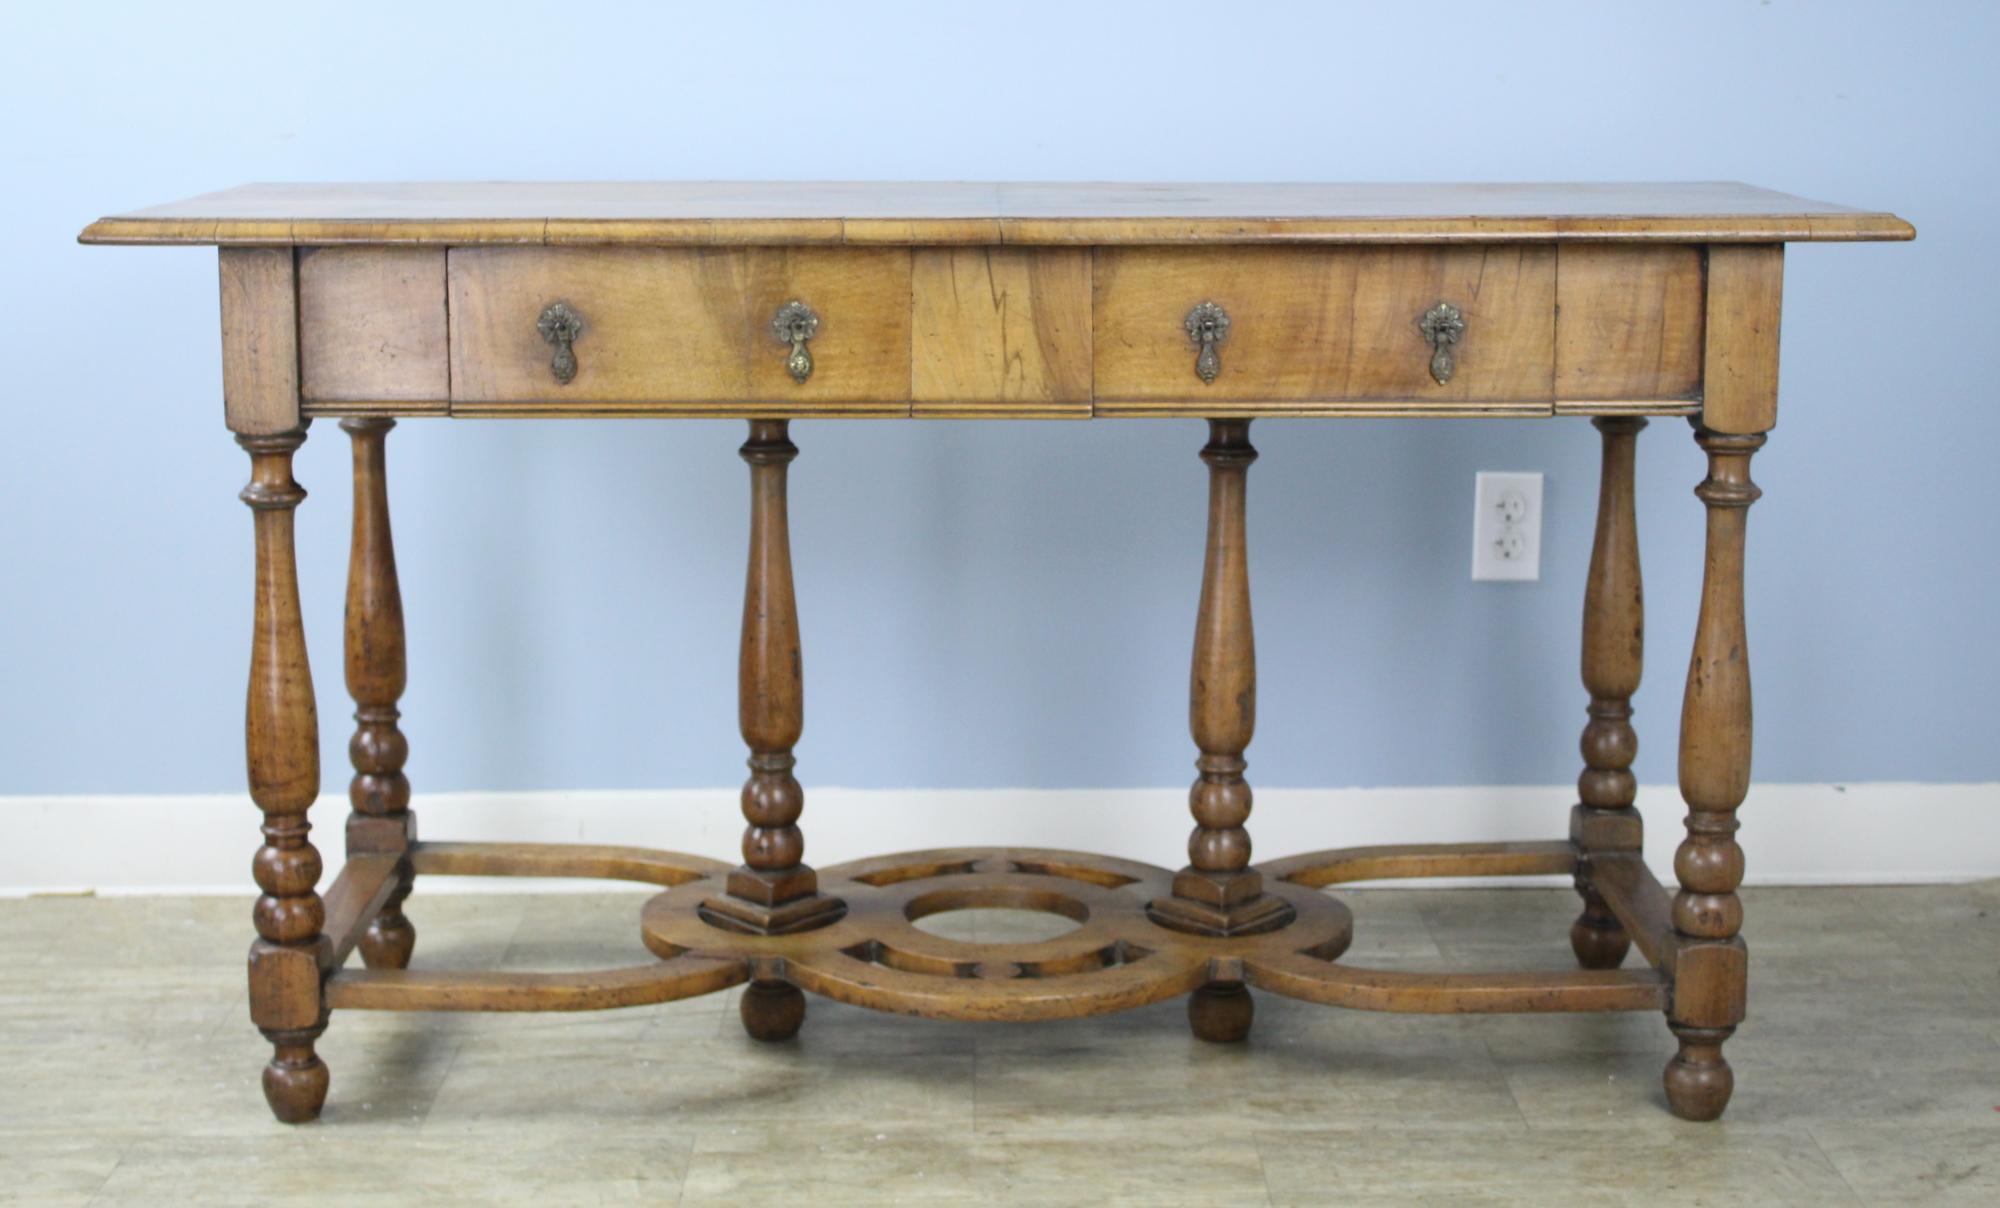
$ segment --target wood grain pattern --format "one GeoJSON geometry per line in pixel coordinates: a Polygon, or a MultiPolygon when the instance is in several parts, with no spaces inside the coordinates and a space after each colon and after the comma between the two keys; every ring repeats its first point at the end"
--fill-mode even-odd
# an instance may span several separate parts
{"type": "Polygon", "coordinates": [[[1656,971],[1518,971],[1498,973],[1427,973],[1355,968],[1298,954],[1284,959],[1258,963],[1251,977],[1251,984],[1297,999],[1353,1009],[1403,1013],[1452,1014],[1643,1010],[1659,1009],[1666,997],[1665,983],[1656,971]]]}
{"type": "Polygon", "coordinates": [[[389,510],[386,471],[386,438],[396,421],[381,416],[344,419],[339,426],[351,437],[353,464],[353,514],[344,627],[344,669],[347,688],[355,703],[356,729],[348,746],[354,773],[349,786],[350,813],[346,833],[348,855],[387,855],[395,862],[398,880],[358,943],[369,967],[400,968],[408,966],[417,931],[402,910],[415,876],[406,853],[416,834],[416,818],[409,809],[411,786],[404,771],[409,743],[400,729],[398,703],[407,682],[404,622],[389,510]]]}
{"type": "MultiPolygon", "coordinates": [[[[1256,714],[1256,665],[1247,554],[1247,473],[1258,454],[1249,439],[1249,420],[1210,420],[1209,439],[1199,455],[1208,468],[1209,488],[1205,554],[1189,682],[1189,726],[1197,751],[1198,778],[1190,787],[1189,806],[1196,825],[1188,842],[1189,862],[1174,877],[1171,893],[1148,903],[1148,916],[1163,926],[1195,934],[1237,936],[1274,930],[1292,921],[1295,910],[1285,898],[1265,892],[1261,872],[1250,866],[1252,845],[1246,825],[1254,803],[1244,754],[1254,734],[1256,714]]],[[[1247,1032],[1250,1008],[1238,978],[1217,978],[1200,990],[1189,1011],[1196,1036],[1210,1040],[1239,1040],[1247,1032]]]]}
{"type": "MultiPolygon", "coordinates": [[[[749,752],[749,774],[739,799],[746,825],[740,847],[744,862],[725,879],[726,890],[702,902],[703,919],[720,928],[767,935],[813,930],[837,921],[847,908],[841,900],[819,892],[816,870],[804,863],[804,835],[798,824],[804,805],[804,790],[794,775],[794,748],[803,730],[802,650],[790,552],[787,488],[788,466],[798,455],[785,420],[752,420],[740,455],[751,470],[750,540],[739,649],[738,700],[739,728],[749,752]]],[[[756,977],[739,1007],[749,1035],[761,1040],[781,1040],[795,1033],[804,1019],[804,1001],[797,988],[773,977],[756,977]]]]}
{"type": "Polygon", "coordinates": [[[1594,884],[1595,863],[1600,854],[1640,851],[1643,831],[1636,807],[1636,779],[1630,768],[1639,748],[1630,705],[1642,677],[1644,632],[1643,588],[1636,522],[1635,493],[1636,438],[1648,421],[1633,417],[1600,417],[1592,422],[1601,434],[1600,478],[1596,524],[1583,607],[1581,676],[1589,697],[1588,720],[1578,744],[1585,765],[1577,780],[1578,802],[1571,814],[1571,838],[1583,853],[1573,884],[1584,905],[1569,934],[1574,954],[1585,968],[1615,968],[1625,959],[1631,940],[1594,884]]]}
{"type": "Polygon", "coordinates": [[[1198,779],[1190,786],[1190,808],[1197,826],[1188,843],[1189,871],[1204,875],[1217,891],[1212,904],[1219,908],[1240,900],[1225,891],[1235,882],[1247,878],[1253,883],[1247,895],[1255,898],[1262,878],[1249,868],[1252,847],[1246,824],[1252,808],[1252,791],[1245,778],[1245,753],[1254,733],[1256,713],[1256,663],[1247,553],[1247,473],[1258,455],[1249,440],[1249,421],[1213,420],[1201,456],[1208,469],[1209,501],[1205,555],[1189,681],[1189,726],[1197,751],[1198,779]]]}
{"type": "Polygon", "coordinates": [[[262,1073],[262,1087],[272,1112],[283,1123],[301,1123],[317,1118],[327,1093],[330,1073],[314,1049],[328,1019],[320,982],[331,961],[331,944],[323,933],[327,914],[316,889],[324,865],[310,838],[309,812],[320,786],[316,705],[301,614],[295,556],[294,513],[306,494],[292,476],[293,456],[306,437],[301,430],[267,435],[238,434],[237,441],[251,457],[252,479],[239,496],[254,514],[256,584],[245,734],[249,794],[263,814],[263,842],[252,862],[253,874],[261,893],[252,912],[257,935],[251,946],[248,965],[251,1019],[273,1046],[273,1057],[262,1073]]]}
{"type": "Polygon", "coordinates": [[[709,858],[636,847],[586,844],[480,843],[418,842],[410,850],[413,867],[420,875],[559,877],[613,879],[669,887],[725,872],[729,866],[709,858]]]}
{"type": "Polygon", "coordinates": [[[320,403],[396,403],[404,414],[442,413],[448,409],[449,385],[444,249],[417,248],[311,248],[298,252],[300,390],[308,408],[320,403]]]}
{"type": "Polygon", "coordinates": [[[1558,412],[1601,412],[1605,403],[1698,399],[1702,381],[1704,290],[1702,250],[1696,247],[1583,245],[1559,249],[1557,270],[1556,391],[1558,412]]]}
{"type": "Polygon", "coordinates": [[[1504,841],[1500,842],[1385,845],[1303,853],[1260,865],[1267,878],[1313,888],[1383,879],[1552,875],[1573,872],[1578,851],[1567,841],[1504,841]]]}
{"type": "Polygon", "coordinates": [[[1680,887],[1673,899],[1673,992],[1667,1020],[1680,1045],[1664,1076],[1671,1109],[1685,1120],[1713,1120],[1721,1115],[1733,1091],[1733,1074],[1721,1048],[1745,1014],[1747,950],[1739,936],[1744,912],[1736,891],[1744,872],[1744,855],[1736,840],[1736,810],[1749,792],[1752,748],[1752,701],[1743,593],[1745,540],[1748,510],[1761,494],[1749,475],[1751,458],[1767,439],[1762,433],[1728,434],[1697,427],[1696,438],[1709,460],[1709,474],[1695,490],[1707,510],[1706,548],[1700,607],[1683,700],[1678,770],[1681,795],[1687,804],[1686,835],[1673,860],[1680,887]]]}
{"type": "Polygon", "coordinates": [[[901,249],[534,249],[464,248],[449,255],[453,412],[471,413],[579,405],[723,404],[734,414],[845,413],[906,414],[910,378],[910,253],[901,249]],[[784,369],[786,346],[774,340],[769,323],[779,307],[793,297],[811,304],[822,320],[810,346],[815,366],[809,381],[797,384],[784,369]],[[551,350],[535,327],[543,308],[560,299],[581,314],[586,327],[574,346],[578,367],[573,381],[559,384],[550,372],[551,350]]]}
{"type": "MultiPolygon", "coordinates": [[[[853,909],[821,930],[775,935],[719,932],[702,920],[700,903],[720,889],[720,877],[712,874],[655,897],[644,908],[643,935],[660,964],[573,974],[458,973],[422,974],[342,971],[328,983],[328,996],[336,1007],[457,1010],[581,1010],[665,1000],[758,978],[777,979],[852,1004],[926,1018],[1016,1021],[1081,1017],[1137,1007],[1214,984],[1255,984],[1306,1000],[1365,1009],[1435,1013],[1659,1009],[1667,994],[1659,971],[1414,973],[1363,968],[1339,962],[1352,934],[1352,919],[1341,902],[1297,883],[1273,887],[1298,914],[1286,929],[1229,939],[1160,932],[1145,921],[1143,904],[1166,889],[1170,874],[1151,866],[1107,857],[1033,849],[948,849],[869,858],[826,870],[828,883],[853,909]],[[913,924],[931,913],[998,906],[1061,915],[1078,926],[1057,938],[1023,943],[969,944],[922,930],[913,924]]],[[[1420,854],[1425,864],[1468,876],[1546,868],[1556,845],[1427,846],[1420,854]]],[[[586,872],[604,861],[562,845],[455,845],[463,868],[586,872]]],[[[1385,848],[1316,853],[1318,867],[1357,868],[1402,857],[1385,848]]],[[[624,862],[678,867],[686,856],[634,852],[624,862]]]]}
{"type": "Polygon", "coordinates": [[[1708,255],[1708,287],[1702,425],[1714,432],[1741,434],[1769,431],[1776,424],[1783,254],[1782,244],[1711,248],[1708,255]]]}
{"type": "MultiPolygon", "coordinates": [[[[697,907],[701,886],[655,897],[644,910],[643,935],[649,948],[664,958],[688,951],[731,951],[749,958],[755,978],[773,979],[851,1004],[927,1018],[1006,1020],[1073,1018],[1145,1005],[1195,990],[1217,971],[1218,941],[1162,933],[1145,919],[1145,902],[1168,889],[1165,870],[1115,858],[1037,849],[947,849],[874,857],[826,869],[821,880],[851,908],[824,929],[784,936],[731,936],[719,944],[697,907]],[[1076,926],[1062,936],[1038,942],[970,945],[922,930],[915,923],[932,913],[996,906],[1060,915],[1076,926]]],[[[1351,918],[1342,904],[1309,891],[1290,890],[1305,915],[1298,930],[1243,940],[1237,955],[1275,952],[1294,944],[1339,952],[1351,932],[1351,918]]]]}
{"type": "Polygon", "coordinates": [[[341,970],[328,979],[326,990],[330,1004],[341,1009],[508,1012],[590,1011],[651,1005],[710,993],[743,983],[746,967],[742,960],[688,954],[668,961],[587,972],[341,970]]]}
{"type": "Polygon", "coordinates": [[[989,248],[923,248],[914,253],[912,269],[912,413],[920,416],[991,417],[1088,417],[1091,413],[1091,255],[1084,249],[1009,249],[989,248]]]}
{"type": "Polygon", "coordinates": [[[1628,852],[1593,857],[1593,884],[1643,957],[1655,967],[1664,968],[1672,950],[1671,897],[1655,877],[1640,854],[1628,852]]]}
{"type": "Polygon", "coordinates": [[[297,299],[293,253],[288,249],[224,248],[219,256],[225,422],[231,431],[244,435],[274,435],[300,429],[297,299]]]}
{"type": "Polygon", "coordinates": [[[1116,411],[1126,402],[1146,403],[1149,409],[1211,414],[1231,404],[1271,401],[1368,400],[1419,407],[1516,405],[1522,410],[1546,414],[1552,399],[1555,263],[1553,248],[1514,245],[1464,248],[1324,249],[1222,248],[1182,249],[1105,249],[1098,252],[1094,294],[1095,389],[1102,410],[1116,411]],[[1197,377],[1183,319],[1203,299],[1220,303],[1232,317],[1216,381],[1205,384],[1197,377]],[[1442,299],[1461,309],[1466,326],[1454,375],[1442,386],[1430,376],[1431,351],[1417,323],[1424,311],[1442,299]]]}
{"type": "Polygon", "coordinates": [[[322,897],[326,916],[325,930],[330,946],[327,968],[338,969],[362,941],[389,898],[398,892],[402,877],[399,871],[400,857],[394,854],[351,853],[322,897]]]}
{"type": "Polygon", "coordinates": [[[1233,183],[1199,184],[922,182],[739,182],[491,183],[254,184],[102,219],[79,236],[86,243],[317,245],[345,243],[679,245],[890,243],[911,245],[1373,242],[1494,242],[1584,240],[1700,242],[1909,239],[1915,231],[1894,215],[1835,206],[1731,182],[1512,184],[1233,183]]]}

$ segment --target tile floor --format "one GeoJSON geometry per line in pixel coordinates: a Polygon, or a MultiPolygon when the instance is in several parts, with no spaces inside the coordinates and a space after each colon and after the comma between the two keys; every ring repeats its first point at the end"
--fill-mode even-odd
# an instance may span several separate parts
{"type": "MultiPolygon", "coordinates": [[[[880,1016],[814,998],[798,1041],[762,1047],[741,1036],[732,993],[660,1007],[571,1016],[338,1015],[321,1046],[334,1080],[323,1122],[294,1130],[269,1121],[256,1081],[267,1051],[245,1018],[240,960],[248,938],[248,900],[58,898],[0,901],[0,1204],[76,1204],[996,1204],[2000,1204],[2000,882],[1956,887],[1748,891],[1752,1016],[1730,1047],[1739,1089],[1723,1124],[1690,1126],[1665,1114],[1658,1079],[1671,1044],[1658,1016],[1406,1017],[1340,1012],[1261,995],[1250,1044],[1215,1048],[1191,1040],[1178,1002],[1096,1020],[1040,1025],[957,1025],[880,1016]]],[[[1568,891],[1472,889],[1356,892],[1356,960],[1405,969],[1567,965],[1568,891]]],[[[634,894],[422,896],[413,900],[421,963],[434,967],[578,968],[640,959],[634,894]]],[[[1045,922],[1005,911],[942,916],[969,939],[1028,938],[1045,922]]]]}

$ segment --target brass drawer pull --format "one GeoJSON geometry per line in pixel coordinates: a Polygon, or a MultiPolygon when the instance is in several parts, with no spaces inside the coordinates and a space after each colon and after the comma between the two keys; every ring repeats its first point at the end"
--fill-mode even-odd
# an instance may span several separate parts
{"type": "Polygon", "coordinates": [[[785,363],[787,371],[797,383],[804,384],[813,372],[814,362],[807,345],[816,333],[820,318],[811,307],[794,298],[776,310],[772,320],[773,335],[779,342],[790,346],[790,351],[785,363]]]}
{"type": "Polygon", "coordinates": [[[539,316],[537,328],[542,338],[554,348],[550,364],[551,373],[557,383],[567,385],[575,376],[578,366],[573,347],[573,342],[583,334],[585,327],[582,317],[564,301],[557,301],[548,305],[539,316]]]}
{"type": "Polygon", "coordinates": [[[1204,383],[1212,383],[1219,374],[1220,364],[1217,346],[1226,340],[1230,325],[1230,317],[1222,306],[1212,301],[1204,300],[1190,310],[1184,320],[1184,326],[1190,343],[1199,349],[1194,369],[1204,383]]]}
{"type": "Polygon", "coordinates": [[[1461,311],[1447,301],[1440,300],[1422,315],[1419,321],[1419,327],[1425,339],[1433,349],[1429,367],[1431,375],[1439,385],[1447,384],[1455,369],[1455,356],[1453,349],[1460,341],[1466,326],[1461,311]]]}

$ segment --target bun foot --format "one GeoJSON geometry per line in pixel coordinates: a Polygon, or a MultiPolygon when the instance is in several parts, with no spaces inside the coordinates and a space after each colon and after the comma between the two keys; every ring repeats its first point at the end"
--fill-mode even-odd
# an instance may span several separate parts
{"type": "Polygon", "coordinates": [[[1212,1043],[1236,1043],[1246,1039],[1250,1031],[1254,1015],[1254,1000],[1242,982],[1216,982],[1203,985],[1191,993],[1188,1000],[1188,1018],[1195,1038],[1212,1043]]]}
{"type": "Polygon", "coordinates": [[[330,1078],[329,1069],[315,1053],[312,1040],[308,1039],[297,1043],[276,1042],[274,1056],[262,1073],[262,1086],[267,1101],[276,1119],[287,1124],[308,1123],[318,1118],[328,1093],[330,1078]]]}
{"type": "Polygon", "coordinates": [[[748,983],[740,1001],[740,1016],[747,1034],[753,1039],[769,1042],[783,1041],[794,1037],[802,1026],[806,1008],[804,996],[800,990],[784,981],[760,981],[748,983]]]}
{"type": "Polygon", "coordinates": [[[400,911],[393,914],[385,913],[377,916],[362,936],[357,946],[366,967],[373,969],[406,969],[412,956],[416,937],[416,929],[400,911]]]}
{"type": "Polygon", "coordinates": [[[1700,1122],[1713,1121],[1721,1116],[1732,1095],[1734,1082],[1732,1069],[1722,1054],[1722,1045],[1734,1029],[1703,1029],[1672,1026],[1680,1044],[1679,1052],[1669,1061],[1664,1073],[1664,1084],[1670,1108],[1675,1116],[1685,1120],[1700,1122]]]}
{"type": "Polygon", "coordinates": [[[1631,947],[1630,937],[1601,901],[1593,902],[1587,899],[1584,911],[1570,929],[1570,943],[1580,967],[1593,970],[1608,970],[1620,967],[1631,947]]]}

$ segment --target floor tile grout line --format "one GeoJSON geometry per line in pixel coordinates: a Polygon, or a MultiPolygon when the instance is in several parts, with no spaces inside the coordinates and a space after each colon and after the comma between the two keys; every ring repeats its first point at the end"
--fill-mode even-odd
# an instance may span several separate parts
{"type": "Polygon", "coordinates": [[[1819,1137],[1816,1126],[1809,1124],[1803,1128],[1804,1135],[1840,1181],[1849,1191],[1857,1203],[1865,1204],[1869,1202],[1849,1180],[1840,1166],[1826,1150],[1819,1137]]]}
{"type": "Polygon", "coordinates": [[[685,1203],[688,1187],[693,1171],[693,1163],[699,1132],[695,1129],[689,1129],[685,1158],[683,1162],[674,1204],[676,1208],[685,1203]]]}
{"type": "Polygon", "coordinates": [[[1494,1052],[1491,1039],[1481,1039],[1480,1046],[1507,1091],[1508,1096],[1523,1131],[1531,1133],[1535,1130],[1521,1103],[1512,1078],[1508,1074],[1505,1066],[1494,1052]]]}
{"type": "MultiPolygon", "coordinates": [[[[420,1139],[428,1133],[433,1112],[444,1091],[461,1055],[476,1034],[475,1029],[458,1032],[449,1051],[444,1070],[438,1079],[436,1087],[425,1103],[420,1117],[412,1131],[413,1136],[420,1139]]],[[[494,967],[504,969],[528,920],[529,906],[524,904],[494,967]]],[[[455,1023],[462,1017],[462,1013],[445,1013],[455,1023]]],[[[423,1013],[427,1018],[431,1013],[423,1013]]]]}
{"type": "Polygon", "coordinates": [[[1276,1200],[1270,1182],[1268,1167],[1266,1162],[1262,1138],[1252,1134],[1250,1140],[1253,1153],[1256,1155],[1259,1169],[1259,1177],[1264,1189],[1266,1208],[1275,1208],[1276,1200]]]}
{"type": "Polygon", "coordinates": [[[466,1042],[462,1035],[452,1045],[446,1060],[444,1070],[440,1075],[434,1089],[425,1102],[412,1130],[414,1137],[421,1139],[427,1131],[433,1110],[440,1099],[466,1042]]]}
{"type": "MultiPolygon", "coordinates": [[[[973,1144],[976,1149],[981,1135],[980,1093],[981,1089],[984,1049],[983,1032],[975,1030],[971,1038],[972,1068],[972,1122],[973,1144]]],[[[971,916],[972,943],[977,944],[983,941],[985,916],[974,912],[971,916]]]]}
{"type": "Polygon", "coordinates": [[[516,920],[515,927],[511,930],[506,944],[502,950],[496,967],[503,970],[507,968],[508,963],[515,951],[521,935],[526,926],[529,917],[530,909],[528,905],[524,904],[516,920]]]}
{"type": "Polygon", "coordinates": [[[120,1147],[118,1157],[104,1177],[91,1192],[84,1202],[85,1208],[89,1208],[100,1203],[105,1190],[124,1163],[132,1148],[139,1143],[140,1137],[128,1137],[120,1147]]]}
{"type": "Polygon", "coordinates": [[[971,1046],[972,1064],[972,1085],[971,1089],[972,1101],[972,1129],[975,1145],[981,1134],[981,1089],[983,1062],[983,1047],[978,1034],[974,1033],[971,1046]]]}

